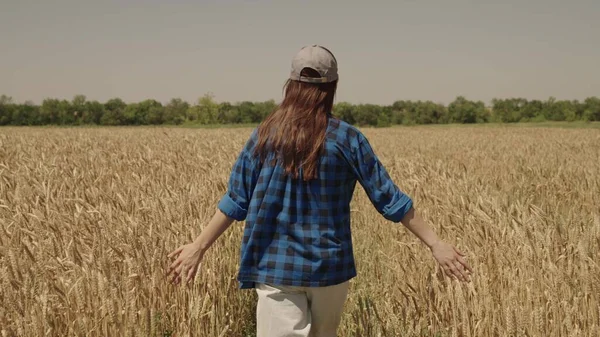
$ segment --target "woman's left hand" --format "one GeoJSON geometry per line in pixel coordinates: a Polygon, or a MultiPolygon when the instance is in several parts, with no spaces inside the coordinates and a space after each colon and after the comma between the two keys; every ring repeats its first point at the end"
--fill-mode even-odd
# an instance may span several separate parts
{"type": "Polygon", "coordinates": [[[175,284],[179,284],[184,277],[186,282],[193,280],[198,270],[199,265],[203,258],[205,252],[195,243],[191,243],[179,247],[168,255],[169,258],[177,257],[175,261],[170,266],[166,276],[173,275],[171,283],[175,284]]]}

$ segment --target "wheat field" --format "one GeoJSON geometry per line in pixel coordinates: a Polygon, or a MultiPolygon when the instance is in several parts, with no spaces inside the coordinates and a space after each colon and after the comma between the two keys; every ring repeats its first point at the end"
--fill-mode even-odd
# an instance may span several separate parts
{"type": "MultiPolygon", "coordinates": [[[[243,224],[236,223],[211,247],[192,286],[171,286],[165,278],[169,252],[198,235],[213,214],[218,200],[225,191],[230,167],[252,129],[118,128],[1,128],[0,139],[0,333],[7,336],[254,336],[255,292],[239,290],[235,279],[243,224]]],[[[351,283],[339,336],[600,336],[600,130],[588,129],[482,127],[416,127],[363,130],[399,187],[414,199],[415,205],[440,236],[464,251],[475,273],[470,284],[448,280],[438,269],[428,249],[400,225],[387,222],[375,210],[359,185],[352,205],[353,237],[359,275],[351,283]]]]}

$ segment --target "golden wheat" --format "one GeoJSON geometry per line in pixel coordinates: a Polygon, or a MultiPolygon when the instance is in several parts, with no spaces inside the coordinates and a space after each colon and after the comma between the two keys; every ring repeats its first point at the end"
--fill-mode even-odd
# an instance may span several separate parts
{"type": "MultiPolygon", "coordinates": [[[[251,129],[205,130],[166,128],[2,128],[0,132],[0,331],[2,336],[254,336],[255,293],[237,290],[236,275],[242,223],[235,224],[210,250],[192,286],[170,286],[164,276],[168,252],[198,235],[215,210],[216,203],[225,191],[229,170],[251,129]]],[[[466,253],[475,273],[470,285],[447,280],[439,271],[427,248],[401,226],[390,223],[378,215],[359,186],[352,205],[354,246],[359,276],[352,281],[340,333],[345,336],[597,336],[600,328],[600,131],[543,128],[420,127],[364,130],[397,184],[414,199],[417,208],[442,237],[454,243],[466,253]]]]}

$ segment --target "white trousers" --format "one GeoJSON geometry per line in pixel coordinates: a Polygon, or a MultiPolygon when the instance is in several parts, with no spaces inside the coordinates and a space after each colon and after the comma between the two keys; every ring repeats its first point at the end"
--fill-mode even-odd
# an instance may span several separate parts
{"type": "Polygon", "coordinates": [[[349,281],[340,284],[326,287],[298,287],[278,286],[262,284],[256,284],[256,289],[258,296],[257,313],[257,337],[336,337],[344,304],[348,293],[349,281]]]}

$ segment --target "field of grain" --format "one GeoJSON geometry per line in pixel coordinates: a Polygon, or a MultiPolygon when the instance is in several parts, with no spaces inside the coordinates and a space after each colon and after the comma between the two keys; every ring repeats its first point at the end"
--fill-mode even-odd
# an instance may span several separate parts
{"type": "MultiPolygon", "coordinates": [[[[0,336],[254,336],[255,292],[237,290],[236,271],[243,224],[235,223],[209,251],[192,286],[171,286],[164,277],[170,251],[195,237],[208,221],[226,187],[230,167],[252,129],[111,128],[1,128],[0,137],[0,336]]],[[[363,130],[400,188],[412,196],[418,209],[441,236],[464,250],[475,273],[469,285],[447,280],[437,269],[429,250],[400,225],[386,222],[374,209],[359,185],[353,203],[353,236],[359,276],[353,280],[340,332],[342,336],[599,336],[600,325],[600,129],[417,127],[363,130]]]]}

